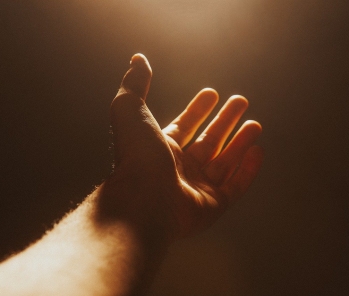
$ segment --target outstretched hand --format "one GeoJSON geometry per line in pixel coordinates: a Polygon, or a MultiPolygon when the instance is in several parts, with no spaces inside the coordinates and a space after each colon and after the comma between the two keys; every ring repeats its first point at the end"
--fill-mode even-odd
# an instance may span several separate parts
{"type": "Polygon", "coordinates": [[[149,63],[143,55],[138,54],[132,57],[130,68],[124,77],[120,89],[111,106],[111,120],[113,135],[115,159],[115,170],[109,179],[100,186],[99,219],[126,219],[140,225],[151,225],[164,230],[167,238],[171,240],[190,235],[209,226],[226,210],[227,206],[242,196],[249,187],[259,170],[263,157],[263,148],[253,145],[262,130],[260,123],[246,120],[223,150],[225,142],[248,106],[248,102],[243,96],[232,96],[202,133],[191,145],[187,145],[192,139],[197,130],[211,112],[218,101],[218,93],[212,89],[204,89],[198,93],[181,114],[165,128],[161,130],[145,103],[152,73],[149,63]]]}
{"type": "Polygon", "coordinates": [[[222,148],[248,104],[246,99],[240,96],[231,97],[204,131],[195,141],[191,141],[197,130],[213,109],[218,100],[218,94],[213,89],[205,89],[199,92],[183,112],[168,126],[162,131],[145,103],[152,73],[147,60],[143,55],[138,54],[132,57],[130,68],[124,77],[119,91],[110,107],[115,159],[115,168],[112,174],[75,210],[70,213],[40,240],[22,252],[2,263],[0,267],[0,295],[144,295],[170,243],[175,240],[195,233],[210,226],[225,211],[228,206],[244,194],[259,170],[263,156],[263,150],[253,144],[261,132],[261,126],[256,121],[248,121],[243,124],[226,146],[222,148]]]}

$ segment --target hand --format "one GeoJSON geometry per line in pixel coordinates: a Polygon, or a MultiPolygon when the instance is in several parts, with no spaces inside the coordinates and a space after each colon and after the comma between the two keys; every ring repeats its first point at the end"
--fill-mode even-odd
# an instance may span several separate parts
{"type": "Polygon", "coordinates": [[[187,146],[198,128],[213,109],[218,99],[218,94],[212,89],[203,89],[172,123],[162,131],[146,106],[145,101],[151,78],[151,69],[145,57],[138,54],[132,58],[130,70],[126,73],[119,91],[111,106],[111,113],[115,158],[115,170],[107,180],[99,187],[75,210],[70,213],[40,240],[21,253],[2,263],[0,270],[0,291],[8,295],[144,295],[171,241],[192,234],[209,226],[223,213],[227,206],[239,198],[247,189],[256,175],[261,164],[263,155],[261,148],[252,145],[261,131],[261,126],[255,121],[246,121],[223,150],[224,143],[247,106],[247,100],[239,96],[230,98],[215,118],[193,144],[187,146]]]}
{"type": "Polygon", "coordinates": [[[148,62],[142,54],[136,54],[131,61],[131,67],[124,77],[121,87],[111,106],[111,113],[115,158],[115,170],[111,176],[100,188],[100,219],[126,219],[140,225],[150,225],[164,229],[167,237],[173,239],[191,235],[210,226],[226,209],[228,205],[234,202],[244,194],[257,174],[262,162],[263,149],[253,144],[262,131],[259,123],[247,120],[236,133],[230,142],[222,149],[227,138],[248,106],[247,100],[239,95],[231,97],[204,131],[191,145],[187,146],[197,130],[211,112],[218,101],[218,93],[211,89],[204,89],[198,93],[183,112],[167,127],[161,130],[145,103],[146,96],[149,88],[152,72],[148,62]]]}

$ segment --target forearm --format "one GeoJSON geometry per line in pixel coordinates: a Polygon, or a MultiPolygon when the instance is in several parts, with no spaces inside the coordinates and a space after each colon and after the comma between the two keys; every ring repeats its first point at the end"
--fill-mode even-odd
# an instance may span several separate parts
{"type": "Polygon", "coordinates": [[[163,255],[166,251],[167,244],[159,232],[155,243],[143,232],[142,227],[124,219],[108,221],[96,221],[96,212],[98,212],[98,205],[95,201],[101,198],[101,192],[97,190],[81,205],[66,217],[39,241],[18,255],[5,261],[0,267],[0,291],[5,295],[143,295],[163,255]]]}

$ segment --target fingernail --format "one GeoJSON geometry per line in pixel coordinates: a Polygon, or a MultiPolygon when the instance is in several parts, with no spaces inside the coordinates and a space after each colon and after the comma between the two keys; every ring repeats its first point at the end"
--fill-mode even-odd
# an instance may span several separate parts
{"type": "Polygon", "coordinates": [[[145,100],[147,94],[149,89],[152,72],[151,68],[148,61],[144,55],[140,54],[135,54],[131,59],[130,64],[130,68],[127,72],[124,77],[118,94],[125,93],[133,93],[139,96],[145,100]]]}
{"type": "Polygon", "coordinates": [[[131,67],[139,67],[146,68],[151,74],[152,70],[151,67],[147,59],[143,54],[139,53],[133,55],[130,62],[131,67]]]}

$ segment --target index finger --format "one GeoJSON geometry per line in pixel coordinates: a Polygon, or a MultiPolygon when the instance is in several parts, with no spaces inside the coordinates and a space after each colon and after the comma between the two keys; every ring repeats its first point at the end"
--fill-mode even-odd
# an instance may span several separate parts
{"type": "Polygon", "coordinates": [[[184,111],[163,130],[163,132],[175,140],[180,147],[184,147],[191,139],[197,130],[211,112],[215,106],[218,101],[218,93],[214,89],[206,88],[201,90],[188,105],[184,111]]]}
{"type": "Polygon", "coordinates": [[[248,101],[243,96],[236,95],[229,98],[228,100],[216,116],[204,131],[188,149],[186,152],[204,166],[206,164],[219,154],[226,140],[240,118],[248,106],[248,101]]]}

